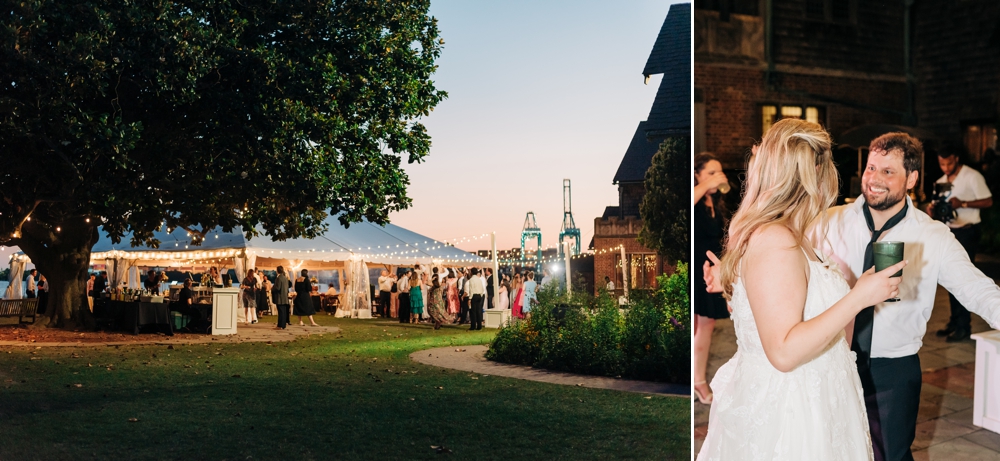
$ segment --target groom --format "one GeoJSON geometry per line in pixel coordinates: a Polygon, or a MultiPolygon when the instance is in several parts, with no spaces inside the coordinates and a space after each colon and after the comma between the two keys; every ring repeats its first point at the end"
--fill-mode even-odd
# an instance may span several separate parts
{"type": "Polygon", "coordinates": [[[937,285],[943,286],[971,311],[981,316],[994,328],[1000,327],[1000,288],[972,264],[967,253],[946,226],[916,208],[905,193],[917,184],[923,150],[920,141],[904,133],[889,133],[871,141],[869,158],[862,180],[862,196],[854,203],[828,209],[826,234],[814,233],[813,243],[837,262],[848,281],[852,286],[864,271],[873,266],[871,244],[878,240],[905,242],[904,258],[910,262],[904,271],[898,302],[885,302],[862,311],[848,328],[848,339],[857,355],[858,369],[864,391],[876,461],[913,460],[910,447],[914,439],[921,384],[921,371],[918,354],[933,307],[937,285]]]}

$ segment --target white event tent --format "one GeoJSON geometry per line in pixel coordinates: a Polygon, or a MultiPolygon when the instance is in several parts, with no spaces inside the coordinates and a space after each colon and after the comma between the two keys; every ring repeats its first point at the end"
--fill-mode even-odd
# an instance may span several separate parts
{"type": "MultiPolygon", "coordinates": [[[[199,246],[192,243],[196,237],[181,229],[162,229],[153,233],[160,242],[159,249],[146,246],[130,246],[130,233],[124,236],[121,243],[115,244],[100,230],[100,240],[92,247],[91,264],[106,264],[111,286],[120,286],[127,281],[129,287],[138,288],[140,281],[139,267],[165,267],[180,270],[205,271],[209,266],[233,267],[240,281],[245,276],[247,267],[272,270],[281,264],[290,274],[297,274],[300,269],[340,271],[342,283],[347,282],[347,293],[341,285],[341,307],[337,315],[369,316],[370,301],[368,264],[384,265],[387,269],[418,264],[425,267],[472,266],[485,267],[491,265],[491,261],[445,243],[391,224],[381,226],[366,220],[344,228],[334,216],[325,220],[329,230],[314,239],[303,238],[275,241],[262,234],[247,241],[240,227],[226,233],[220,228],[211,230],[199,246]]],[[[30,260],[22,252],[11,256],[11,275],[20,274],[30,260]]],[[[7,298],[21,297],[17,290],[8,289],[7,298]]],[[[485,234],[474,238],[489,237],[485,234]]]]}

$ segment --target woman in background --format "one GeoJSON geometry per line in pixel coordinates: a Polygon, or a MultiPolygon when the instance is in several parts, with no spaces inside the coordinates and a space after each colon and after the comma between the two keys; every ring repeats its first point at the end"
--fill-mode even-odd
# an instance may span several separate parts
{"type": "Polygon", "coordinates": [[[447,310],[449,315],[454,316],[460,313],[460,304],[457,285],[457,279],[453,270],[449,269],[446,281],[447,310]]]}
{"type": "Polygon", "coordinates": [[[307,269],[301,269],[301,276],[295,280],[294,289],[296,293],[294,301],[294,315],[298,316],[300,326],[304,326],[303,317],[308,316],[312,326],[319,326],[315,321],[313,317],[316,311],[312,301],[312,285],[309,279],[307,269]]]}
{"type": "Polygon", "coordinates": [[[537,284],[534,279],[536,274],[532,271],[528,271],[526,277],[523,290],[524,293],[522,303],[522,311],[525,318],[530,317],[530,312],[534,304],[538,303],[536,292],[537,284]]]}
{"type": "Polygon", "coordinates": [[[410,290],[409,294],[410,298],[410,323],[419,323],[419,319],[423,312],[424,303],[423,302],[423,296],[421,286],[420,273],[415,272],[410,278],[410,290]]]}
{"type": "Polygon", "coordinates": [[[513,294],[512,314],[513,318],[524,319],[523,306],[523,289],[522,274],[515,274],[513,280],[511,287],[511,293],[513,294]]]}
{"type": "Polygon", "coordinates": [[[253,269],[249,269],[246,276],[239,287],[242,289],[241,297],[242,298],[245,311],[245,323],[252,324],[257,323],[256,312],[256,294],[258,287],[257,281],[253,269]]]}
{"type": "Polygon", "coordinates": [[[693,390],[698,401],[707,405],[712,403],[713,395],[707,383],[706,372],[712,334],[715,320],[729,317],[727,304],[721,293],[707,293],[703,273],[703,265],[707,259],[706,252],[711,251],[715,254],[721,254],[721,246],[724,233],[724,208],[720,187],[728,187],[728,180],[722,170],[721,163],[710,152],[702,152],[694,157],[693,224],[693,243],[694,251],[691,269],[695,285],[693,299],[694,316],[693,359],[694,365],[693,390]]]}
{"type": "Polygon", "coordinates": [[[428,296],[429,303],[427,307],[428,313],[434,324],[434,330],[440,329],[442,324],[449,320],[444,303],[443,292],[440,282],[440,277],[433,277],[431,281],[431,285],[428,296]]]}

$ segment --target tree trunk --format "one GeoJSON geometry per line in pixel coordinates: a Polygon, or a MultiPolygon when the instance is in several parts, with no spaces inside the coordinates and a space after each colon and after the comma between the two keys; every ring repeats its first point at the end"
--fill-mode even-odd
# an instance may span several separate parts
{"type": "Polygon", "coordinates": [[[16,243],[26,255],[30,257],[40,276],[44,276],[49,289],[46,310],[35,322],[34,327],[59,327],[67,329],[92,328],[96,326],[87,302],[86,284],[91,251],[98,238],[97,225],[87,222],[81,217],[60,223],[58,227],[34,222],[27,222],[22,225],[21,236],[16,243]]]}

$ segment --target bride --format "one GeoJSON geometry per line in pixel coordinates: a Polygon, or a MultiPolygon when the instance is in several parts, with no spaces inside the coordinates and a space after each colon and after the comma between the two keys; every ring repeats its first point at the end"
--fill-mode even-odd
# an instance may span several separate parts
{"type": "Polygon", "coordinates": [[[730,301],[738,348],[733,358],[718,370],[710,386],[715,394],[706,437],[697,460],[871,460],[873,456],[861,384],[844,329],[861,309],[897,295],[900,278],[888,277],[907,263],[903,262],[877,273],[870,269],[850,288],[835,264],[813,250],[805,236],[807,229],[836,199],[838,178],[832,159],[830,136],[817,124],[788,118],[773,125],[749,162],[744,197],[730,224],[725,256],[721,262],[721,286],[730,301]]]}

